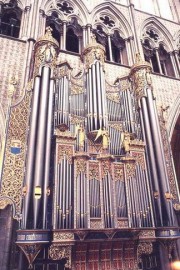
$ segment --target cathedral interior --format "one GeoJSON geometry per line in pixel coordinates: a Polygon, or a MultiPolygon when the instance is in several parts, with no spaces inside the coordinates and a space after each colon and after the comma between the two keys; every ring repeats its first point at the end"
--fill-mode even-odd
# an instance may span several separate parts
{"type": "Polygon", "coordinates": [[[180,270],[180,82],[180,0],[90,0],[0,0],[0,191],[0,270],[68,270],[180,270]]]}

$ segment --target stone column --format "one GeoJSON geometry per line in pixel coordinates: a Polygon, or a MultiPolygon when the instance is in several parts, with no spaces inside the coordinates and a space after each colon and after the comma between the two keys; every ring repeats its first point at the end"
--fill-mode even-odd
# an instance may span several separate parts
{"type": "Polygon", "coordinates": [[[155,48],[155,52],[157,60],[159,70],[160,74],[163,74],[160,61],[158,50],[158,48],[155,48]]]}
{"type": "Polygon", "coordinates": [[[176,78],[180,77],[179,76],[176,64],[175,59],[173,53],[174,52],[169,52],[170,57],[174,72],[176,78]]]}
{"type": "Polygon", "coordinates": [[[111,39],[110,34],[108,34],[108,41],[109,53],[111,63],[113,60],[112,56],[112,52],[111,39]]]}
{"type": "Polygon", "coordinates": [[[65,50],[66,50],[66,36],[67,26],[67,22],[65,21],[63,21],[63,34],[62,45],[62,49],[65,50]]]}

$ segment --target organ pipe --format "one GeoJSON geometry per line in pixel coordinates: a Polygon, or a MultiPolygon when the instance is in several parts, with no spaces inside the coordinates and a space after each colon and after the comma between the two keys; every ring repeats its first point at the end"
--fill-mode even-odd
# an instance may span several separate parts
{"type": "Polygon", "coordinates": [[[50,83],[49,94],[48,103],[48,107],[47,124],[46,139],[45,160],[45,164],[44,183],[44,187],[43,210],[43,229],[47,228],[46,227],[47,221],[47,205],[48,199],[49,193],[48,195],[50,171],[51,152],[51,147],[52,141],[51,143],[52,134],[52,130],[53,112],[53,107],[54,89],[54,82],[51,78],[50,83]]]}
{"type": "Polygon", "coordinates": [[[31,191],[33,183],[33,172],[35,153],[35,145],[37,129],[38,110],[38,106],[40,97],[40,87],[41,79],[38,75],[35,79],[34,86],[34,91],[32,105],[31,117],[30,126],[29,136],[28,147],[28,151],[26,165],[25,184],[27,187],[27,193],[24,200],[23,211],[23,227],[26,228],[27,226],[28,216],[30,203],[31,195],[31,191]]]}
{"type": "MultiPolygon", "coordinates": [[[[41,95],[39,112],[38,125],[37,136],[36,151],[35,162],[34,183],[34,192],[36,192],[36,188],[39,187],[41,191],[44,177],[44,170],[45,150],[46,135],[47,119],[47,112],[48,102],[49,86],[50,72],[50,68],[46,66],[42,68],[42,74],[41,91],[42,95],[41,95]]],[[[40,198],[36,199],[35,197],[33,202],[34,206],[34,228],[37,228],[38,224],[38,218],[40,209],[41,201],[41,195],[40,193],[40,198]]]]}

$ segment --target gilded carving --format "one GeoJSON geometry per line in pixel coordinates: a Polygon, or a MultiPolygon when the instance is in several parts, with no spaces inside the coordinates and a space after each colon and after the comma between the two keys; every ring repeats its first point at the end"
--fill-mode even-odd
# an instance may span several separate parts
{"type": "Polygon", "coordinates": [[[112,93],[106,93],[106,95],[107,99],[108,99],[116,103],[120,103],[120,98],[119,93],[114,93],[116,92],[112,93]]]}
{"type": "Polygon", "coordinates": [[[109,172],[111,175],[111,163],[110,159],[102,159],[101,164],[101,175],[103,179],[109,172]]]}
{"type": "Polygon", "coordinates": [[[135,177],[135,168],[136,170],[135,162],[130,162],[132,163],[127,163],[126,166],[126,173],[127,179],[135,177]]]}
{"type": "Polygon", "coordinates": [[[139,234],[139,238],[155,238],[155,231],[153,230],[142,230],[139,234]]]}
{"type": "Polygon", "coordinates": [[[141,54],[137,53],[136,58],[136,63],[132,66],[130,74],[130,76],[133,82],[135,90],[135,93],[138,100],[142,98],[140,97],[146,96],[145,90],[148,85],[149,87],[152,83],[150,75],[151,69],[152,69],[150,64],[147,62],[142,60],[140,55],[141,54]]]}
{"type": "Polygon", "coordinates": [[[144,154],[142,153],[137,153],[133,152],[132,155],[135,159],[138,164],[140,165],[143,170],[145,170],[145,163],[144,154]]]}
{"type": "Polygon", "coordinates": [[[114,164],[114,180],[117,181],[119,180],[124,181],[124,169],[123,164],[114,164]]]}
{"type": "Polygon", "coordinates": [[[93,180],[94,179],[98,180],[100,179],[99,170],[99,162],[94,162],[90,161],[89,164],[89,180],[93,180]]]}
{"type": "Polygon", "coordinates": [[[70,241],[74,240],[74,234],[69,232],[65,233],[58,232],[54,232],[53,235],[53,241],[70,241]]]}
{"type": "Polygon", "coordinates": [[[118,220],[117,223],[117,227],[120,228],[128,228],[129,227],[128,222],[128,220],[118,220]]]}
{"type": "Polygon", "coordinates": [[[87,172],[87,162],[85,158],[78,158],[78,160],[77,158],[75,162],[76,166],[76,176],[77,176],[82,172],[86,174],[87,172]]]}
{"type": "Polygon", "coordinates": [[[76,124],[76,125],[84,123],[84,117],[82,117],[74,115],[71,114],[70,117],[70,121],[72,124],[76,124]]]}
{"type": "Polygon", "coordinates": [[[71,259],[72,247],[68,245],[69,246],[64,246],[57,244],[52,244],[49,249],[49,255],[52,260],[59,260],[66,259],[66,262],[65,267],[71,269],[71,259]]]}
{"type": "Polygon", "coordinates": [[[90,223],[90,228],[93,229],[102,229],[103,227],[102,221],[100,220],[96,221],[98,220],[93,220],[95,221],[91,220],[90,223]]]}
{"type": "Polygon", "coordinates": [[[109,125],[109,127],[113,128],[121,132],[123,131],[123,123],[121,122],[111,122],[109,125]]]}
{"type": "Polygon", "coordinates": [[[41,65],[41,64],[45,64],[50,67],[52,67],[54,68],[56,64],[57,51],[59,46],[58,42],[54,39],[51,32],[52,32],[52,30],[49,26],[48,28],[47,26],[45,35],[43,37],[39,38],[35,45],[35,61],[34,76],[38,75],[39,73],[39,69],[41,65]]]}
{"type": "Polygon", "coordinates": [[[84,87],[82,85],[74,84],[76,83],[71,83],[71,95],[76,95],[84,93],[84,87]]]}
{"type": "Polygon", "coordinates": [[[160,128],[162,139],[162,144],[163,144],[165,160],[167,165],[167,172],[169,180],[170,189],[171,193],[171,199],[176,200],[178,200],[178,196],[177,192],[176,181],[173,168],[172,159],[170,151],[170,147],[169,143],[168,136],[164,120],[162,116],[162,114],[159,119],[160,121],[160,128]]]}
{"type": "Polygon", "coordinates": [[[101,63],[104,68],[105,53],[105,49],[102,45],[97,43],[94,35],[92,35],[92,39],[90,44],[85,48],[82,54],[82,57],[84,61],[85,67],[85,71],[88,72],[88,69],[92,67],[91,66],[96,60],[101,62],[101,63]]]}
{"type": "Polygon", "coordinates": [[[138,249],[138,257],[139,257],[143,254],[151,254],[153,251],[153,246],[152,242],[141,242],[140,244],[139,242],[138,249]]]}
{"type": "Polygon", "coordinates": [[[64,145],[58,144],[57,155],[58,163],[62,163],[61,162],[64,157],[66,157],[70,164],[71,162],[72,164],[73,149],[73,145],[64,145]]]}
{"type": "Polygon", "coordinates": [[[22,198],[21,197],[22,191],[21,193],[23,182],[24,176],[25,156],[26,152],[27,132],[29,119],[29,115],[30,111],[29,112],[31,97],[32,92],[26,92],[25,96],[21,103],[16,106],[11,108],[8,133],[7,138],[5,152],[4,169],[3,167],[2,177],[0,199],[2,205],[9,204],[8,198],[11,200],[14,207],[14,218],[19,218],[21,211],[22,198]],[[6,198],[4,202],[2,201],[6,198]]]}

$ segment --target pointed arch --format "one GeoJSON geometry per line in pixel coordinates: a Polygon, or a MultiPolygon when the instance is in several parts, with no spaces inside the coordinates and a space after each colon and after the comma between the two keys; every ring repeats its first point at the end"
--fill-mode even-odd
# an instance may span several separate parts
{"type": "Polygon", "coordinates": [[[142,41],[146,38],[144,35],[144,33],[145,29],[150,28],[156,32],[158,34],[159,38],[157,41],[158,46],[160,44],[161,44],[165,47],[167,51],[172,51],[174,50],[174,46],[173,41],[172,43],[173,38],[171,34],[163,24],[156,18],[152,16],[152,17],[147,18],[142,24],[139,30],[139,35],[142,41]]]}
{"type": "Polygon", "coordinates": [[[112,3],[113,2],[107,2],[98,5],[94,8],[91,14],[91,22],[89,22],[93,25],[95,25],[96,22],[95,21],[97,17],[100,13],[107,14],[107,16],[112,16],[116,23],[114,27],[112,27],[112,30],[116,28],[117,30],[117,25],[119,26],[118,29],[124,34],[124,38],[127,38],[132,36],[133,34],[132,29],[129,23],[125,17],[112,3]]]}
{"type": "MultiPolygon", "coordinates": [[[[65,2],[67,2],[73,7],[74,11],[73,13],[66,16],[67,19],[68,17],[69,21],[71,17],[76,17],[80,25],[86,25],[88,20],[87,15],[88,17],[88,12],[87,8],[83,2],[84,1],[78,0],[80,1],[74,0],[68,0],[65,2]]],[[[52,0],[50,1],[46,0],[40,7],[40,9],[44,10],[45,14],[49,13],[51,11],[55,11],[59,10],[57,8],[58,0],[52,0]]],[[[63,18],[64,20],[65,18],[65,16],[60,12],[63,18]]]]}

